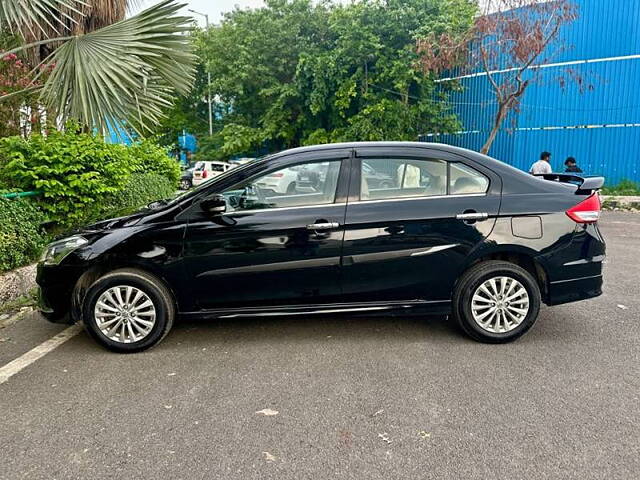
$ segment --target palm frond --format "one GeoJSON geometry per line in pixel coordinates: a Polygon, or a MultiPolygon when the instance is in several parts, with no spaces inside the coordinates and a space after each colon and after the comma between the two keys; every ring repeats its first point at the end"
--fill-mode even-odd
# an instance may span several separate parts
{"type": "Polygon", "coordinates": [[[78,8],[87,5],[81,0],[0,0],[0,28],[15,31],[20,31],[24,37],[27,32],[35,37],[37,31],[41,32],[52,31],[57,33],[65,26],[63,20],[78,21],[68,14],[83,16],[78,8]]]}
{"type": "Polygon", "coordinates": [[[188,93],[194,79],[195,62],[190,39],[185,33],[191,30],[191,18],[177,15],[177,11],[184,6],[173,0],[164,0],[158,4],[130,18],[75,38],[63,44],[52,53],[46,62],[55,65],[41,92],[42,103],[60,113],[62,119],[73,118],[104,133],[115,123],[125,122],[141,135],[163,117],[163,109],[171,104],[175,93],[188,93]]]}

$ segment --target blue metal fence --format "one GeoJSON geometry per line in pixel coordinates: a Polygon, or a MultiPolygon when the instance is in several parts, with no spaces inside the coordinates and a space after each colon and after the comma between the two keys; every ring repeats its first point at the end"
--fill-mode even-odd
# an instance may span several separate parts
{"type": "MultiPolygon", "coordinates": [[[[640,180],[640,0],[573,0],[579,5],[580,18],[563,30],[562,41],[570,47],[553,60],[553,66],[539,70],[539,81],[529,87],[522,99],[520,113],[507,118],[489,155],[526,170],[543,150],[552,152],[554,170],[561,171],[565,157],[576,156],[579,166],[587,173],[607,176],[607,184],[614,184],[623,179],[640,180]],[[559,76],[567,77],[567,69],[571,69],[584,81],[582,89],[575,83],[569,82],[562,89],[559,76]]],[[[441,142],[477,150],[481,148],[490,130],[496,106],[487,78],[483,75],[460,79],[465,89],[450,96],[454,110],[462,122],[463,132],[451,135],[426,134],[421,140],[441,142]]]]}

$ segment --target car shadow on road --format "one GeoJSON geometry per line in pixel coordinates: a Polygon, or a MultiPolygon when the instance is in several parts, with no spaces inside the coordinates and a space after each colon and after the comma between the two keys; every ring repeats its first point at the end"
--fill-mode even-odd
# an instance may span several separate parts
{"type": "Polygon", "coordinates": [[[265,342],[281,341],[288,343],[297,343],[313,342],[320,338],[330,338],[348,341],[378,339],[388,342],[404,342],[428,339],[439,342],[453,342],[458,343],[466,340],[459,332],[455,325],[444,316],[411,316],[407,315],[397,316],[355,316],[351,314],[326,317],[317,315],[303,316],[223,319],[219,320],[189,320],[179,319],[165,342],[180,342],[185,341],[211,344],[217,341],[226,343],[265,342]]]}

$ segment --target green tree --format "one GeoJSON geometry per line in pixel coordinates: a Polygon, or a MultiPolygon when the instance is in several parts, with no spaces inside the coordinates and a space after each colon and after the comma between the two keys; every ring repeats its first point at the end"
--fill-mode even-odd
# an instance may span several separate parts
{"type": "Polygon", "coordinates": [[[420,67],[416,41],[426,35],[468,30],[476,8],[473,0],[366,0],[346,5],[306,0],[267,0],[265,8],[254,10],[236,10],[228,14],[220,25],[198,35],[198,51],[213,79],[213,93],[225,108],[217,137],[221,154],[228,155],[249,151],[265,144],[272,150],[305,144],[355,140],[414,140],[425,131],[452,131],[459,127],[457,120],[449,111],[446,91],[435,87],[434,78],[420,67]]]}

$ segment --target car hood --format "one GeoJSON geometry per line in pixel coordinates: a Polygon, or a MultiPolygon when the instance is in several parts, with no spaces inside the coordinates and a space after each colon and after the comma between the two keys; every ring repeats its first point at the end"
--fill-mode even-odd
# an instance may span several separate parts
{"type": "Polygon", "coordinates": [[[89,232],[103,232],[119,228],[135,226],[137,224],[152,211],[147,208],[141,210],[130,215],[100,221],[86,227],[82,230],[89,232]]]}

